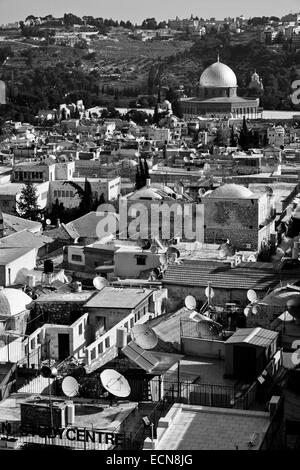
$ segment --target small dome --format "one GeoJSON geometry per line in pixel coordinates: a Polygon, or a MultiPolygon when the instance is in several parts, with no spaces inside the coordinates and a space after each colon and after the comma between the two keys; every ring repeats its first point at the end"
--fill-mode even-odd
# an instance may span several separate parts
{"type": "Polygon", "coordinates": [[[0,315],[6,316],[10,317],[11,316],[17,315],[25,310],[27,305],[28,306],[32,301],[31,297],[30,297],[21,290],[17,289],[9,288],[0,288],[0,315]]]}
{"type": "Polygon", "coordinates": [[[206,69],[205,69],[200,78],[200,86],[204,87],[223,88],[232,88],[237,87],[237,81],[236,76],[232,69],[226,65],[218,61],[210,66],[206,69]]]}
{"type": "Polygon", "coordinates": [[[210,193],[205,197],[218,198],[235,198],[244,199],[253,197],[253,193],[247,188],[243,186],[236,184],[224,184],[210,193]]]}

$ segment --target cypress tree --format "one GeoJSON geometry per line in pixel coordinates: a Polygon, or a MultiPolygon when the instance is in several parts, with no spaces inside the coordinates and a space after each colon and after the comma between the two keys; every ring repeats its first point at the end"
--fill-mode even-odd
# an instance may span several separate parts
{"type": "Polygon", "coordinates": [[[145,170],[141,157],[139,159],[139,167],[140,179],[141,187],[145,186],[146,185],[146,181],[145,170]]]}
{"type": "Polygon", "coordinates": [[[144,158],[144,162],[145,178],[146,180],[150,178],[149,169],[148,164],[146,158],[144,158]]]}

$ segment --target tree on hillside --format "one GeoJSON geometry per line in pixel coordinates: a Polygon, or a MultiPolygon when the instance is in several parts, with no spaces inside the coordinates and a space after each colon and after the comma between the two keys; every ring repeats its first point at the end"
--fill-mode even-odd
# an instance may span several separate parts
{"type": "Polygon", "coordinates": [[[220,147],[224,147],[228,145],[228,133],[226,129],[218,128],[214,141],[215,145],[219,146],[220,147]]]}
{"type": "Polygon", "coordinates": [[[38,199],[37,190],[35,186],[33,185],[31,181],[27,181],[21,191],[19,202],[17,204],[17,210],[20,216],[26,219],[33,220],[38,220],[41,212],[38,203],[38,199]]]}
{"type": "Polygon", "coordinates": [[[135,189],[138,190],[143,186],[141,180],[140,172],[139,171],[139,167],[137,167],[135,178],[135,189]]]}
{"type": "Polygon", "coordinates": [[[76,192],[75,194],[80,198],[79,209],[81,215],[87,214],[95,209],[95,202],[97,205],[97,201],[93,198],[91,185],[87,178],[85,178],[84,186],[82,189],[81,185],[75,182],[71,181],[67,181],[62,184],[67,184],[71,185],[75,190],[76,188],[76,192]]]}
{"type": "Polygon", "coordinates": [[[233,125],[231,128],[230,141],[230,147],[236,147],[238,142],[238,139],[236,134],[234,130],[234,129],[233,125]]]}
{"type": "Polygon", "coordinates": [[[241,148],[243,151],[247,151],[249,149],[250,143],[249,133],[245,117],[244,115],[243,122],[239,137],[239,144],[241,148]]]}

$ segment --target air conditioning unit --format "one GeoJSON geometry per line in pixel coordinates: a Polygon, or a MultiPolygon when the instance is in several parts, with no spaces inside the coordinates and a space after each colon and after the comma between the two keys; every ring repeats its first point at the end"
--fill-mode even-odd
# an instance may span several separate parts
{"type": "Polygon", "coordinates": [[[246,245],[246,249],[251,249],[252,248],[252,244],[248,243],[246,243],[245,247],[246,245]]]}

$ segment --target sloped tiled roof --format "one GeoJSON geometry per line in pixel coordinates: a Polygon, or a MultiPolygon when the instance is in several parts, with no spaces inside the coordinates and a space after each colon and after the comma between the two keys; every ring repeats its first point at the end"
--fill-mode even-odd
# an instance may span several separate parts
{"type": "Polygon", "coordinates": [[[257,269],[250,267],[238,267],[232,268],[224,264],[207,262],[190,262],[186,260],[181,264],[169,265],[165,273],[163,280],[163,285],[173,284],[178,285],[200,287],[207,287],[209,281],[212,286],[225,289],[254,289],[264,291],[277,285],[280,281],[280,277],[278,272],[267,269],[257,269]]]}
{"type": "Polygon", "coordinates": [[[227,339],[226,344],[236,344],[245,343],[258,346],[265,347],[269,346],[278,335],[279,333],[274,331],[261,328],[257,327],[258,328],[242,328],[237,330],[232,336],[227,339]]]}

